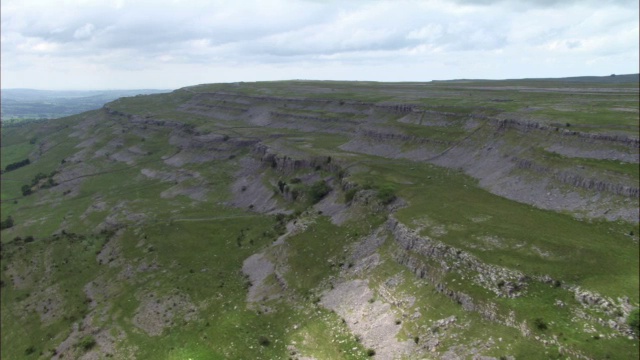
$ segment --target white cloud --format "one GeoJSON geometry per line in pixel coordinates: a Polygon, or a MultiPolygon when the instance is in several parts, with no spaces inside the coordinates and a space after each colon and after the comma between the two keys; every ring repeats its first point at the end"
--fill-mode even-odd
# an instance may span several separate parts
{"type": "MultiPolygon", "coordinates": [[[[76,39],[85,39],[91,37],[92,34],[95,27],[93,24],[87,23],[79,28],[75,31],[73,37],[76,39]]],[[[62,32],[64,30],[58,30],[58,32],[62,32]]]]}
{"type": "Polygon", "coordinates": [[[535,77],[610,74],[637,71],[638,45],[638,10],[636,1],[625,0],[604,2],[594,1],[525,0],[391,1],[372,1],[248,0],[235,2],[195,0],[120,1],[96,0],[3,0],[1,4],[2,22],[2,87],[151,87],[176,87],[205,82],[303,78],[380,80],[425,80],[462,77],[491,78],[535,77]]]}
{"type": "Polygon", "coordinates": [[[409,31],[407,35],[407,39],[413,39],[427,41],[431,42],[436,40],[442,37],[444,33],[444,27],[440,24],[428,24],[420,28],[409,31]]]}

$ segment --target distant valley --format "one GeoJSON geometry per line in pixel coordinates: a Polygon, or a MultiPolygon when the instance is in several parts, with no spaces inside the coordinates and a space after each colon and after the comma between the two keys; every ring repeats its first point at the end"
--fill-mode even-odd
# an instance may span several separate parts
{"type": "Polygon", "coordinates": [[[82,112],[99,108],[108,102],[121,97],[167,92],[170,90],[154,90],[150,89],[132,90],[107,90],[85,91],[59,91],[24,89],[2,89],[0,93],[1,117],[3,121],[17,121],[27,119],[52,119],[77,114],[82,112]]]}

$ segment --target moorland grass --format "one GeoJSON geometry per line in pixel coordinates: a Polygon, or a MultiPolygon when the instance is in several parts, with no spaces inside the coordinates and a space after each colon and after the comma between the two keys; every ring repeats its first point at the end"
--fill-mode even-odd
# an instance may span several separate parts
{"type": "MultiPolygon", "coordinates": [[[[246,306],[247,280],[241,271],[244,259],[271,246],[283,224],[276,217],[228,207],[230,188],[239,164],[237,158],[183,165],[182,170],[201,174],[180,184],[143,176],[140,170],[175,171],[163,161],[179,149],[169,142],[173,129],[149,127],[144,135],[129,131],[128,120],[99,110],[53,122],[2,129],[2,164],[14,162],[34,153],[33,164],[2,175],[2,215],[11,214],[17,225],[2,231],[2,340],[13,345],[2,347],[2,358],[36,358],[62,342],[90,309],[84,286],[92,281],[108,290],[99,296],[92,318],[97,327],[124,334],[117,351],[134,351],[139,358],[179,359],[188,358],[282,358],[288,355],[287,345],[295,341],[303,354],[320,358],[366,358],[366,348],[353,337],[337,315],[316,305],[323,291],[350,266],[349,248],[385,222],[388,213],[378,196],[352,198],[349,221],[339,226],[308,208],[309,202],[290,203],[280,198],[279,205],[295,211],[291,218],[308,224],[305,230],[290,237],[282,247],[286,252],[287,301],[270,300],[259,306],[246,306]],[[162,298],[183,294],[196,308],[193,318],[174,317],[174,325],[164,329],[159,336],[150,336],[131,322],[148,293],[162,298]],[[29,182],[37,173],[54,171],[61,166],[90,166],[91,172],[76,188],[78,194],[67,198],[52,189],[40,189],[25,198],[20,193],[21,182],[29,182]],[[29,305],[54,286],[59,287],[63,305],[54,321],[44,323],[29,305]],[[96,140],[83,164],[60,164],[78,151],[79,138],[69,136],[87,116],[97,121],[83,132],[96,140]],[[136,145],[149,154],[138,156],[131,165],[93,154],[116,139],[124,142],[110,153],[136,145]],[[116,253],[103,264],[95,258],[107,239],[98,226],[110,217],[124,227],[109,243],[116,253]],[[166,197],[167,189],[201,186],[207,191],[201,200],[181,195],[166,197]],[[29,275],[21,287],[12,285],[9,270],[29,275]],[[51,234],[63,231],[85,237],[72,240],[63,237],[51,241],[51,234]],[[11,242],[15,236],[35,236],[35,241],[19,245],[11,242]],[[93,207],[100,201],[107,205],[100,210],[93,207]]],[[[470,253],[483,262],[537,276],[550,275],[566,286],[556,287],[533,281],[520,299],[500,298],[454,272],[441,275],[448,289],[469,293],[481,304],[493,303],[502,318],[512,311],[517,322],[526,321],[535,336],[547,339],[557,336],[561,345],[599,358],[637,356],[637,344],[591,321],[576,319],[572,310],[581,308],[566,287],[574,285],[614,298],[629,296],[632,305],[638,304],[637,238],[628,235],[636,226],[624,222],[588,221],[506,200],[479,188],[477,181],[457,171],[404,160],[394,160],[338,151],[349,137],[286,129],[272,129],[187,113],[176,108],[193,97],[192,92],[180,90],[169,94],[120,99],[108,107],[127,113],[193,124],[193,130],[249,139],[277,133],[265,143],[295,148],[298,153],[332,158],[351,174],[346,180],[375,194],[386,188],[407,203],[392,215],[408,226],[421,229],[421,234],[470,253]],[[596,339],[581,329],[587,324],[607,338],[596,339]],[[499,246],[487,246],[486,237],[498,239],[499,246]],[[556,306],[557,299],[568,305],[565,309],[556,306]]],[[[245,84],[220,84],[192,87],[191,91],[223,91],[260,95],[416,103],[451,112],[494,114],[523,111],[526,106],[541,108],[530,113],[553,122],[568,120],[562,106],[578,113],[570,118],[571,126],[627,126],[634,113],[621,115],[614,107],[627,107],[638,95],[623,93],[596,103],[594,95],[502,90],[490,92],[459,84],[396,84],[300,81],[245,84]],[[601,113],[602,117],[579,116],[590,112],[601,113]],[[593,102],[593,107],[582,107],[581,101],[593,102]],[[514,101],[491,101],[506,98],[514,101]]],[[[402,277],[397,290],[416,299],[406,313],[421,312],[421,318],[400,321],[402,341],[428,336],[434,321],[455,315],[458,321],[437,351],[492,341],[496,344],[482,355],[554,358],[559,348],[545,346],[509,327],[482,319],[478,313],[466,311],[392,259],[396,247],[390,237],[380,251],[382,262],[369,276],[370,286],[380,286],[393,276],[402,277]]],[[[638,174],[630,165],[606,160],[567,158],[538,149],[528,154],[553,167],[579,166],[637,180],[638,174]]],[[[393,125],[411,134],[454,140],[466,135],[458,126],[444,129],[397,123],[393,125]]],[[[285,176],[265,168],[265,186],[306,174],[304,170],[285,176]]],[[[543,86],[524,82],[503,82],[498,86],[543,86]]],[[[231,151],[236,156],[248,155],[248,147],[231,151]]],[[[318,176],[339,179],[338,175],[319,170],[318,176]]],[[[586,309],[587,315],[597,317],[602,313],[586,309]]],[[[329,111],[318,110],[320,116],[332,116],[329,111]]],[[[342,192],[335,180],[333,191],[342,192]]]]}

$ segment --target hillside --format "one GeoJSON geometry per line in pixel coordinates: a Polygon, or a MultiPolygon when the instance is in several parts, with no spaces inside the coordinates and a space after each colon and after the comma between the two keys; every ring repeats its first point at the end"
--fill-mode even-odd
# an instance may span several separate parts
{"type": "Polygon", "coordinates": [[[639,305],[638,211],[639,205],[639,83],[550,79],[413,83],[298,81],[196,85],[168,93],[117,99],[100,109],[65,118],[2,128],[2,239],[1,256],[2,343],[1,358],[162,359],[390,359],[525,358],[626,359],[639,357],[637,334],[629,324],[639,305]]]}

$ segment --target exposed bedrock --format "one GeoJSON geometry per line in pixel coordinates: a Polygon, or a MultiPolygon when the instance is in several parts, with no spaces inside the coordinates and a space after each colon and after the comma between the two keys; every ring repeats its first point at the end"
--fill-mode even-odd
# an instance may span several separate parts
{"type": "MultiPolygon", "coordinates": [[[[638,198],[640,191],[632,178],[608,173],[598,168],[574,168],[570,159],[559,159],[560,165],[549,165],[541,163],[534,148],[556,153],[568,158],[577,157],[639,163],[639,140],[625,135],[588,133],[573,130],[569,127],[514,119],[502,119],[481,114],[482,109],[466,112],[450,112],[443,108],[415,104],[381,103],[347,100],[242,95],[228,92],[196,93],[177,109],[186,112],[195,112],[218,119],[246,122],[257,127],[281,128],[314,133],[332,133],[344,135],[348,138],[338,149],[390,158],[433,163],[440,166],[461,170],[479,180],[480,186],[497,195],[552,211],[568,211],[583,217],[638,222],[638,198]],[[412,132],[406,124],[440,127],[432,136],[429,131],[412,132]],[[440,131],[452,127],[460,128],[460,132],[440,131]]],[[[184,151],[172,161],[178,164],[207,161],[230,156],[234,149],[253,146],[253,153],[264,163],[284,173],[292,173],[301,169],[337,171],[336,164],[327,157],[270,149],[257,138],[230,138],[214,134],[202,135],[193,125],[171,120],[159,120],[149,116],[131,115],[113,109],[106,105],[104,111],[136,127],[172,128],[172,143],[184,151]]]]}
{"type": "Polygon", "coordinates": [[[252,150],[253,154],[265,165],[269,166],[285,174],[290,174],[299,170],[324,170],[335,173],[340,171],[340,166],[332,161],[332,158],[327,156],[317,157],[308,157],[297,159],[283,154],[279,154],[272,150],[269,146],[262,144],[256,144],[252,150]]]}
{"type": "Polygon", "coordinates": [[[570,130],[566,128],[563,129],[559,127],[534,122],[511,119],[507,119],[505,120],[493,120],[499,129],[515,129],[523,131],[535,130],[544,131],[550,133],[556,133],[561,136],[570,137],[575,137],[593,143],[604,142],[611,143],[628,147],[632,149],[640,149],[640,139],[636,138],[633,138],[623,135],[588,133],[570,130]]]}
{"type": "Polygon", "coordinates": [[[554,178],[562,183],[588,190],[600,192],[606,192],[627,197],[636,198],[640,195],[640,191],[638,187],[629,186],[619,183],[615,183],[603,180],[592,178],[570,171],[558,171],[550,167],[544,166],[528,159],[520,159],[515,156],[512,160],[516,163],[516,167],[520,169],[525,169],[534,171],[540,174],[545,174],[554,178]]]}
{"type": "Polygon", "coordinates": [[[614,329],[627,336],[633,333],[626,323],[625,319],[633,308],[628,298],[613,299],[555,279],[547,275],[539,276],[530,276],[521,272],[485,263],[467,252],[460,250],[428,237],[419,235],[417,231],[409,228],[391,216],[385,225],[400,249],[394,253],[394,260],[405,266],[418,277],[427,280],[440,292],[462,306],[465,310],[477,312],[487,319],[520,329],[524,336],[530,333],[525,323],[517,323],[514,314],[505,315],[498,312],[495,305],[488,301],[478,300],[465,293],[451,289],[443,280],[447,273],[454,272],[501,297],[515,298],[525,295],[528,286],[534,281],[562,288],[574,294],[574,298],[585,308],[591,311],[580,315],[586,319],[614,329]]]}
{"type": "Polygon", "coordinates": [[[410,269],[419,277],[436,279],[445,273],[453,271],[471,279],[475,283],[493,292],[499,296],[514,298],[522,295],[526,290],[530,278],[520,272],[497,266],[486,264],[467,252],[454,248],[425,236],[420,236],[416,231],[409,228],[392,217],[387,221],[387,227],[400,247],[409,253],[397,255],[398,260],[406,265],[411,265],[410,269]],[[411,253],[420,255],[434,262],[440,269],[427,263],[411,259],[411,253]]]}
{"type": "Polygon", "coordinates": [[[405,134],[397,132],[388,131],[384,131],[377,129],[360,128],[357,133],[357,135],[365,137],[374,140],[383,142],[388,141],[397,141],[406,143],[425,144],[433,144],[450,145],[451,141],[447,141],[415,136],[405,134]]]}

